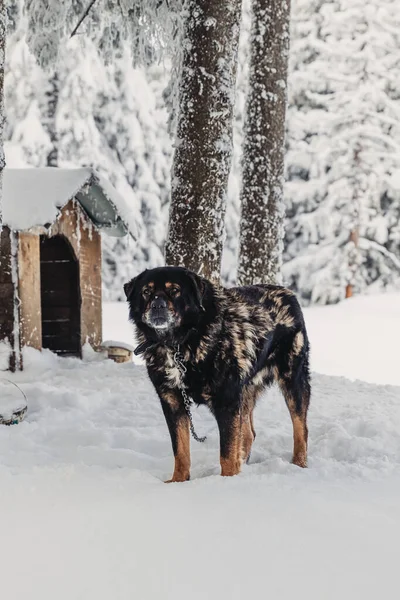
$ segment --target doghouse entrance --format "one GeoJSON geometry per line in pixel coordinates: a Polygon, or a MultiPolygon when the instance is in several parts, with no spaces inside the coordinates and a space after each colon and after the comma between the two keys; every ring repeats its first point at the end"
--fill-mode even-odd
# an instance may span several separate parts
{"type": "Polygon", "coordinates": [[[79,267],[72,248],[66,238],[60,235],[52,237],[40,236],[40,243],[41,305],[42,321],[42,347],[47,348],[60,355],[71,355],[80,356],[81,351],[80,312],[81,301],[79,279],[79,267]]]}

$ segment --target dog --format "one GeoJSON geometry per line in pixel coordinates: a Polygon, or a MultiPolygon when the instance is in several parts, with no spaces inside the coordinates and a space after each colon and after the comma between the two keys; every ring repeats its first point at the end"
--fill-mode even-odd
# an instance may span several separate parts
{"type": "Polygon", "coordinates": [[[183,396],[189,396],[197,405],[206,404],[215,417],[219,428],[221,476],[232,476],[240,473],[242,461],[248,461],[255,436],[253,413],[257,400],[265,388],[276,382],[283,393],[293,424],[294,449],[292,462],[301,467],[307,467],[307,415],[311,391],[309,365],[309,342],[301,309],[293,292],[280,286],[261,284],[243,287],[226,288],[216,285],[183,267],[160,267],[145,271],[123,286],[129,306],[129,317],[136,327],[139,345],[135,353],[143,353],[149,377],[159,397],[169,431],[175,460],[174,472],[169,482],[182,482],[190,479],[190,420],[183,396]]]}

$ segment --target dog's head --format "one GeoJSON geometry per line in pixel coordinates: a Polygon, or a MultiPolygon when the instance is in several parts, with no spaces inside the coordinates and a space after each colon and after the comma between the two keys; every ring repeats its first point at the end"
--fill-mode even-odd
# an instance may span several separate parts
{"type": "Polygon", "coordinates": [[[205,310],[205,303],[211,287],[210,283],[189,270],[179,267],[161,267],[145,271],[124,285],[124,289],[130,308],[130,317],[140,329],[158,336],[172,335],[177,329],[189,329],[196,326],[205,310]]]}

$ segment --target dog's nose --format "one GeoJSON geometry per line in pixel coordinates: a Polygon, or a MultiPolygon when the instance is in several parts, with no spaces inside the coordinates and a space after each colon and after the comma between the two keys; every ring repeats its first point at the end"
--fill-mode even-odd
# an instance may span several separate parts
{"type": "Polygon", "coordinates": [[[167,308],[167,304],[166,299],[162,296],[158,296],[156,295],[152,301],[151,304],[151,309],[159,311],[167,308]]]}

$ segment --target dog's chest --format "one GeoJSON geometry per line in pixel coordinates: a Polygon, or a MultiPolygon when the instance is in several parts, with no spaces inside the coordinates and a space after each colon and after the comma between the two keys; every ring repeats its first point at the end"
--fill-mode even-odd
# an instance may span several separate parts
{"type": "Polygon", "coordinates": [[[174,352],[169,349],[165,349],[162,358],[162,363],[159,368],[163,370],[165,381],[168,387],[181,389],[184,388],[189,396],[198,404],[209,403],[211,396],[208,386],[204,386],[204,376],[185,356],[183,361],[178,361],[174,352]]]}
{"type": "Polygon", "coordinates": [[[165,349],[163,353],[162,362],[161,368],[163,369],[165,378],[168,384],[173,388],[182,388],[185,384],[184,379],[182,375],[182,367],[179,369],[177,361],[175,357],[175,352],[169,349],[165,349]]]}

